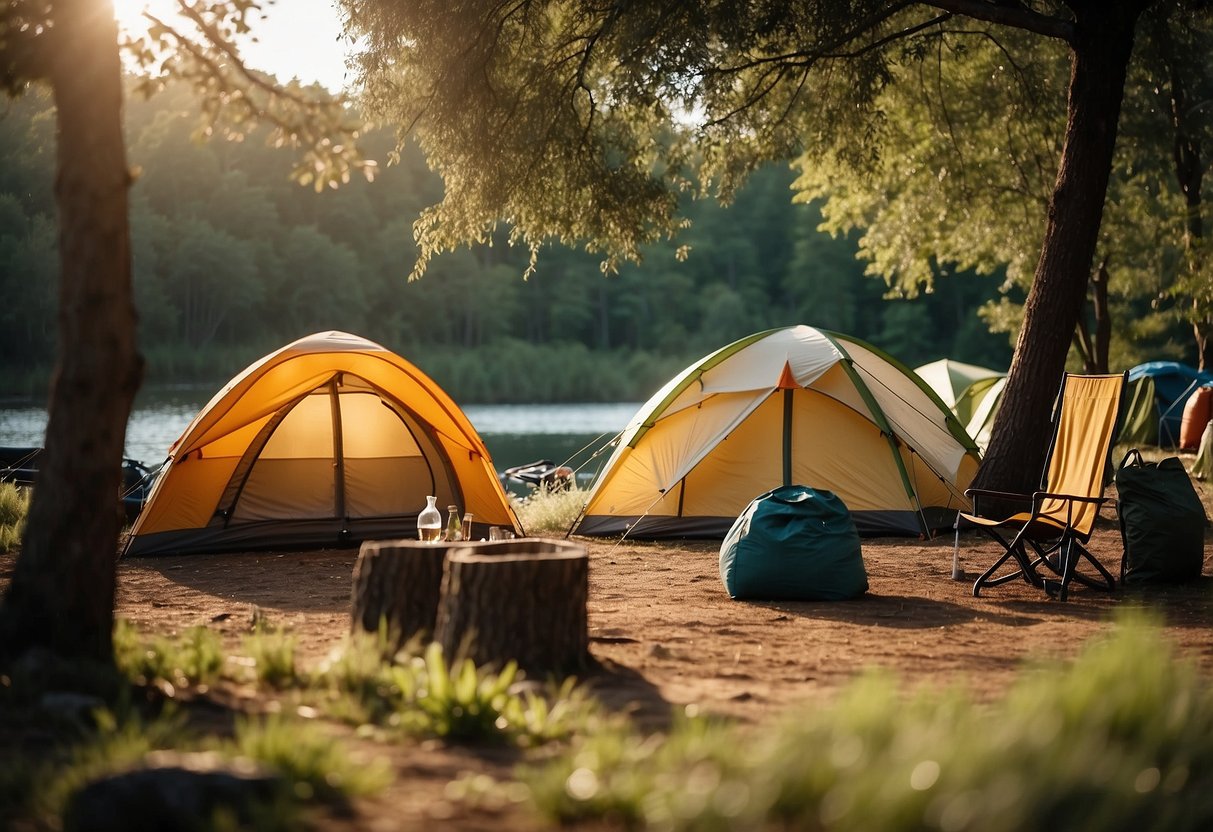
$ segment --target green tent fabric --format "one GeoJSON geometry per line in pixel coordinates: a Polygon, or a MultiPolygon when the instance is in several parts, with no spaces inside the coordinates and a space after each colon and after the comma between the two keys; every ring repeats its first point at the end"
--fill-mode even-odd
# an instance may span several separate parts
{"type": "Polygon", "coordinates": [[[1142,376],[1130,382],[1126,398],[1121,431],[1117,439],[1118,444],[1133,446],[1155,446],[1159,444],[1159,415],[1156,403],[1156,390],[1153,376],[1142,376]]]}
{"type": "Polygon", "coordinates": [[[974,410],[994,384],[1006,374],[996,370],[944,358],[915,368],[914,372],[928,384],[941,400],[957,417],[961,424],[968,423],[974,410]]]}
{"type": "Polygon", "coordinates": [[[961,423],[967,425],[987,395],[994,391],[1002,389],[1001,383],[1005,377],[1005,373],[1000,375],[978,379],[964,389],[958,397],[952,409],[961,423]]]}
{"type": "Polygon", "coordinates": [[[720,575],[731,598],[742,600],[846,600],[863,594],[868,587],[859,538],[853,519],[843,501],[829,491],[818,491],[802,485],[782,486],[758,497],[747,506],[724,539],[720,551],[720,575]]]}

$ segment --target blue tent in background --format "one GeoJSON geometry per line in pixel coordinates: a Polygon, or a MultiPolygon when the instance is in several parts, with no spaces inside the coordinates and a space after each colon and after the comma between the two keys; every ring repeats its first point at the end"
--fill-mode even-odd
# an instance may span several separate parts
{"type": "Polygon", "coordinates": [[[1154,361],[1138,365],[1129,371],[1129,403],[1122,432],[1117,441],[1126,444],[1156,444],[1163,447],[1178,445],[1184,405],[1191,394],[1199,387],[1213,382],[1213,372],[1200,371],[1188,365],[1171,361],[1154,361]]]}

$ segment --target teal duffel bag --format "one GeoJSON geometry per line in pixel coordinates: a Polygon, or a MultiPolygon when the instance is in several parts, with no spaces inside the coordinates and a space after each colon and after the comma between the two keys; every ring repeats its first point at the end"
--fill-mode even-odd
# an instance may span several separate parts
{"type": "Polygon", "coordinates": [[[862,595],[868,587],[858,534],[850,512],[840,498],[828,491],[818,491],[801,484],[779,488],[757,497],[741,514],[724,539],[720,551],[720,575],[731,598],[743,600],[844,600],[862,595]]]}

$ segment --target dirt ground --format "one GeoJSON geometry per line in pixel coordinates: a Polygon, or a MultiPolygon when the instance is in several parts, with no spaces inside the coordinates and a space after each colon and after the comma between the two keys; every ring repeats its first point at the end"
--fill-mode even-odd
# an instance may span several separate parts
{"type": "MultiPolygon", "coordinates": [[[[1205,578],[1188,585],[1101,593],[1073,583],[1068,602],[1059,602],[1019,580],[972,595],[972,578],[997,557],[997,548],[974,534],[961,535],[960,563],[968,579],[952,580],[953,535],[931,539],[875,538],[862,541],[870,591],[848,602],[740,602],[729,599],[718,573],[718,543],[707,541],[664,543],[576,538],[590,553],[589,629],[592,655],[602,667],[590,676],[601,697],[646,719],[663,719],[671,707],[695,704],[707,711],[754,721],[792,703],[829,694],[866,666],[893,669],[908,685],[964,683],[985,698],[1004,688],[1026,655],[1071,655],[1087,638],[1107,629],[1114,610],[1137,605],[1162,615],[1175,641],[1213,671],[1213,553],[1206,557],[1205,578]]],[[[118,613],[148,631],[170,633],[201,624],[223,633],[233,648],[247,631],[254,609],[296,636],[304,666],[318,663],[339,646],[350,625],[351,574],[358,551],[339,550],[127,559],[119,564],[118,613]]],[[[1116,573],[1122,544],[1114,522],[1104,519],[1089,548],[1116,573]]]]}
{"type": "MultiPolygon", "coordinates": [[[[1161,615],[1174,642],[1213,676],[1213,551],[1207,534],[1204,578],[1185,586],[1101,593],[1075,584],[1067,603],[1052,600],[1020,580],[971,596],[972,577],[997,557],[996,547],[973,534],[961,535],[961,562],[969,580],[952,580],[953,541],[951,533],[934,540],[865,538],[862,548],[871,589],[864,597],[846,603],[738,602],[728,598],[718,574],[717,542],[655,543],[580,539],[590,553],[589,629],[596,669],[585,677],[607,706],[630,713],[648,727],[661,727],[675,707],[690,705],[745,721],[759,721],[797,702],[828,697],[861,670],[874,666],[892,669],[911,687],[967,683],[981,698],[993,698],[1010,683],[1025,656],[1073,654],[1086,640],[1106,630],[1116,610],[1138,605],[1161,615]]],[[[148,631],[169,634],[198,624],[213,628],[235,649],[256,611],[295,635],[302,665],[313,666],[339,647],[350,626],[351,574],[357,550],[124,559],[119,564],[118,614],[148,631]]],[[[338,825],[360,829],[405,828],[414,822],[463,829],[526,829],[536,823],[516,807],[487,805],[474,810],[450,799],[449,783],[472,772],[506,778],[514,759],[507,753],[451,748],[431,742],[371,750],[389,756],[397,771],[396,785],[338,825]]],[[[1091,541],[1091,550],[1115,572],[1119,566],[1121,543],[1115,520],[1104,517],[1091,541]]],[[[10,559],[0,571],[0,586],[12,572],[10,559]]]]}

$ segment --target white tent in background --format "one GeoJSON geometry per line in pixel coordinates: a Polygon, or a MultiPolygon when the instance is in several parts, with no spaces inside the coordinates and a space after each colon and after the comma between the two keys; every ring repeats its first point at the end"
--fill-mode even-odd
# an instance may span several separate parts
{"type": "Polygon", "coordinates": [[[996,370],[945,358],[915,368],[915,372],[934,390],[947,407],[951,409],[961,424],[968,424],[975,410],[991,389],[1006,374],[996,370]]]}

